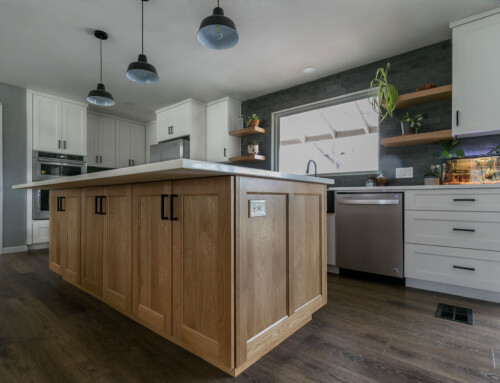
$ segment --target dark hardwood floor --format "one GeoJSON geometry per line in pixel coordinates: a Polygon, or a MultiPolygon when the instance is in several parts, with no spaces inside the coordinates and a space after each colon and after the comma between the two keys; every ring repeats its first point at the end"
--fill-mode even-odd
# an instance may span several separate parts
{"type": "Polygon", "coordinates": [[[0,255],[0,382],[223,382],[235,380],[239,382],[449,382],[500,382],[500,305],[373,282],[328,276],[328,305],[316,314],[311,322],[267,355],[236,379],[232,378],[198,358],[144,328],[62,280],[48,269],[47,250],[25,254],[0,255]],[[472,326],[434,318],[435,309],[439,302],[473,308],[476,324],[472,326]]]}

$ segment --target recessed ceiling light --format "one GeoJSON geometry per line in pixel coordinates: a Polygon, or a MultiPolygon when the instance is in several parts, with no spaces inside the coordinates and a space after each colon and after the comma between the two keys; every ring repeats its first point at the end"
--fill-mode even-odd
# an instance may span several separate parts
{"type": "Polygon", "coordinates": [[[303,73],[308,74],[312,73],[316,71],[316,68],[312,67],[308,67],[304,69],[303,68],[303,73]]]}

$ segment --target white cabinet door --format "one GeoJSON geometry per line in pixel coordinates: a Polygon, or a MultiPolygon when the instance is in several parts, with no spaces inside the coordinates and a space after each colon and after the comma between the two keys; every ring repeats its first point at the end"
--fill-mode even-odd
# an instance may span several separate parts
{"type": "Polygon", "coordinates": [[[99,151],[99,166],[106,168],[116,168],[116,120],[108,117],[99,116],[99,134],[98,138],[99,144],[98,143],[99,151]]]}
{"type": "Polygon", "coordinates": [[[223,162],[228,160],[227,145],[228,147],[228,104],[223,101],[207,105],[207,134],[206,138],[207,144],[207,161],[216,162],[223,162]]]}
{"type": "Polygon", "coordinates": [[[131,124],[131,136],[132,134],[131,143],[131,157],[134,166],[139,165],[145,164],[146,160],[145,147],[146,143],[145,139],[146,139],[145,129],[144,125],[131,124]]]}
{"type": "Polygon", "coordinates": [[[62,152],[64,153],[76,155],[87,155],[87,131],[86,127],[87,123],[87,108],[84,106],[62,101],[62,132],[61,136],[62,142],[62,152]]]}
{"type": "Polygon", "coordinates": [[[228,97],[223,99],[207,104],[207,131],[206,140],[207,146],[206,151],[207,161],[218,162],[227,162],[230,157],[235,157],[240,156],[241,151],[240,146],[240,139],[229,135],[229,131],[238,129],[238,119],[241,113],[241,102],[228,97]]]}
{"type": "Polygon", "coordinates": [[[171,139],[185,136],[190,135],[190,103],[184,103],[172,109],[172,125],[169,137],[171,139]]]}
{"type": "Polygon", "coordinates": [[[171,109],[167,109],[157,114],[157,119],[156,128],[157,142],[161,142],[170,139],[170,129],[173,124],[173,113],[171,109]]]}
{"type": "Polygon", "coordinates": [[[500,89],[500,77],[499,73],[500,61],[500,12],[493,15],[460,25],[453,28],[453,121],[453,135],[462,136],[484,134],[495,134],[500,132],[500,115],[497,111],[498,107],[498,89],[500,89]]]}
{"type": "Polygon", "coordinates": [[[87,162],[88,166],[99,166],[99,116],[89,114],[87,117],[87,162]]]}
{"type": "Polygon", "coordinates": [[[149,123],[146,127],[146,149],[145,147],[146,153],[146,163],[150,163],[150,146],[155,144],[158,142],[157,139],[157,126],[156,122],[151,122],[153,123],[149,123]]]}
{"type": "Polygon", "coordinates": [[[128,123],[123,121],[117,120],[116,123],[116,167],[121,168],[131,166],[132,154],[131,152],[132,148],[132,136],[131,132],[132,126],[128,123]]]}
{"type": "Polygon", "coordinates": [[[62,147],[61,130],[61,101],[53,98],[37,95],[33,95],[33,112],[32,116],[33,120],[33,149],[37,150],[53,152],[60,152],[62,147]]]}

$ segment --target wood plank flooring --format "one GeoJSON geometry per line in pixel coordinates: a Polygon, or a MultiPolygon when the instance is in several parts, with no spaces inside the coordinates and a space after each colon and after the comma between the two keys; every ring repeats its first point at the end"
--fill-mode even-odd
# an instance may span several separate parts
{"type": "Polygon", "coordinates": [[[72,286],[48,270],[48,251],[0,255],[0,382],[274,382],[347,382],[352,383],[385,382],[500,382],[500,305],[368,281],[363,281],[328,275],[328,305],[315,314],[312,321],[237,378],[232,378],[186,351],[172,344],[72,286]],[[438,302],[473,308],[475,325],[470,326],[433,317],[438,302]]]}

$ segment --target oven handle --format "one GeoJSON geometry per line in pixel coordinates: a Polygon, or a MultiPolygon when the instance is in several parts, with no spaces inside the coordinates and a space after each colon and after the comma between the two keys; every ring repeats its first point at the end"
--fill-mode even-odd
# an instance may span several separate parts
{"type": "Polygon", "coordinates": [[[380,199],[376,200],[364,199],[356,199],[340,198],[336,201],[340,204],[347,205],[398,205],[400,204],[400,200],[396,199],[380,199]]]}

